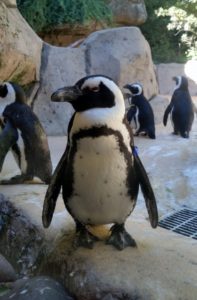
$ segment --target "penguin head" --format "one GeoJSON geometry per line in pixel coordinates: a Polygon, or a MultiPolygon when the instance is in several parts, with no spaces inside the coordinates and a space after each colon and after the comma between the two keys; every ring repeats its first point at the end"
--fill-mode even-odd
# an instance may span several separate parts
{"type": "Polygon", "coordinates": [[[143,94],[143,89],[141,84],[139,83],[134,83],[132,84],[126,84],[124,87],[124,88],[129,90],[132,96],[144,95],[143,94]]]}
{"type": "Polygon", "coordinates": [[[65,101],[71,103],[75,111],[79,112],[95,108],[111,108],[115,106],[119,106],[124,105],[124,101],[123,96],[119,88],[112,79],[106,76],[102,75],[90,75],[92,76],[87,76],[77,81],[75,85],[61,88],[54,92],[51,97],[51,100],[55,102],[63,102],[65,101]]]}
{"type": "Polygon", "coordinates": [[[172,79],[175,81],[176,85],[174,90],[180,89],[183,90],[187,90],[188,88],[188,81],[186,77],[182,76],[174,76],[172,79]]]}
{"type": "Polygon", "coordinates": [[[1,84],[0,85],[0,98],[3,99],[9,103],[16,101],[17,102],[22,103],[26,103],[26,96],[23,90],[18,84],[11,82],[5,82],[1,84]]]}

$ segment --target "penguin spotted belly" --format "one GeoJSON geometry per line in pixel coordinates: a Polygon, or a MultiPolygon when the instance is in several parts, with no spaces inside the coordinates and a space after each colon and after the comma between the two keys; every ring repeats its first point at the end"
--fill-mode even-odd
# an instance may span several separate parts
{"type": "Polygon", "coordinates": [[[74,157],[73,166],[73,192],[71,196],[68,200],[67,204],[74,218],[84,224],[92,224],[96,225],[114,223],[123,223],[134,207],[134,202],[128,193],[128,189],[126,185],[127,177],[127,165],[124,158],[124,154],[120,151],[116,137],[112,135],[109,136],[93,138],[89,137],[84,138],[77,141],[77,151],[74,157]]]}
{"type": "Polygon", "coordinates": [[[146,172],[136,150],[134,145],[132,132],[125,119],[125,110],[124,99],[121,91],[114,81],[108,77],[101,75],[91,75],[83,78],[78,81],[72,86],[66,86],[55,91],[51,97],[52,101],[57,102],[69,102],[73,107],[75,111],[68,125],[68,141],[67,146],[55,170],[45,196],[43,207],[42,220],[45,228],[49,227],[53,216],[58,196],[63,188],[62,196],[66,207],[73,218],[76,226],[76,233],[73,242],[74,247],[80,247],[93,248],[95,242],[100,239],[89,231],[89,225],[113,224],[110,229],[110,233],[105,242],[105,243],[113,246],[120,250],[126,247],[136,247],[136,242],[132,237],[125,229],[125,221],[134,208],[140,185],[144,197],[149,215],[151,226],[155,228],[158,222],[158,215],[155,197],[146,172]]]}

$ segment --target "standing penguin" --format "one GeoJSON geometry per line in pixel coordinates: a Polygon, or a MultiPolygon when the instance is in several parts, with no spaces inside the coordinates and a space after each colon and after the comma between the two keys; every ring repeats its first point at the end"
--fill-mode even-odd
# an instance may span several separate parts
{"type": "Polygon", "coordinates": [[[155,139],[155,127],[154,116],[153,111],[151,106],[143,94],[143,90],[142,86],[138,83],[135,83],[131,84],[127,84],[123,87],[129,90],[131,94],[131,104],[132,104],[128,112],[127,113],[127,118],[129,122],[129,123],[133,120],[134,120],[136,127],[137,131],[136,129],[135,135],[137,136],[142,132],[148,135],[151,139],[155,139]]]}
{"type": "Polygon", "coordinates": [[[154,229],[157,225],[158,221],[158,216],[156,203],[153,191],[146,173],[135,149],[131,129],[124,117],[125,113],[125,108],[123,96],[119,88],[110,78],[100,75],[86,76],[80,80],[72,87],[65,87],[52,94],[52,101],[66,101],[72,104],[75,112],[69,123],[68,130],[68,141],[66,149],[54,173],[46,194],[44,202],[42,218],[44,227],[48,227],[50,225],[58,196],[62,187],[65,206],[74,219],[76,224],[76,236],[74,242],[74,246],[81,246],[92,248],[96,238],[87,230],[86,225],[114,224],[111,229],[111,234],[106,243],[113,245],[120,250],[128,246],[136,246],[134,239],[125,231],[124,224],[127,218],[133,210],[135,206],[140,184],[145,199],[151,224],[154,229]]]}
{"type": "Polygon", "coordinates": [[[6,106],[3,112],[4,124],[1,123],[0,141],[2,148],[0,155],[1,165],[3,164],[3,161],[7,151],[11,149],[22,174],[14,177],[9,180],[3,180],[0,184],[17,184],[32,180],[34,176],[39,178],[44,182],[49,184],[52,172],[52,166],[49,148],[48,145],[47,137],[37,117],[26,103],[26,97],[24,91],[18,84],[7,82],[0,85],[0,101],[2,99],[9,98],[14,100],[14,102],[6,106]]]}
{"type": "Polygon", "coordinates": [[[164,114],[163,121],[164,126],[168,125],[167,124],[168,117],[169,113],[171,114],[171,118],[174,129],[173,133],[177,135],[179,134],[184,138],[189,138],[189,132],[191,131],[192,125],[194,118],[194,108],[190,94],[188,88],[188,81],[186,77],[182,76],[177,76],[172,78],[175,80],[176,84],[174,92],[172,96],[170,104],[167,107],[164,114]]]}

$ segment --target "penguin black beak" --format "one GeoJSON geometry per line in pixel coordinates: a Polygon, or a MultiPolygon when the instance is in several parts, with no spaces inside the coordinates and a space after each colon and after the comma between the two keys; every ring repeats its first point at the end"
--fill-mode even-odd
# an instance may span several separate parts
{"type": "Polygon", "coordinates": [[[171,80],[174,80],[176,82],[177,81],[177,77],[175,76],[171,78],[173,79],[171,80]]]}
{"type": "Polygon", "coordinates": [[[129,90],[130,90],[131,86],[130,84],[127,84],[122,87],[129,90]]]}
{"type": "Polygon", "coordinates": [[[56,102],[67,102],[71,103],[77,100],[79,96],[83,95],[82,94],[82,91],[76,86],[69,86],[67,87],[61,88],[54,92],[51,96],[51,101],[56,102]]]}

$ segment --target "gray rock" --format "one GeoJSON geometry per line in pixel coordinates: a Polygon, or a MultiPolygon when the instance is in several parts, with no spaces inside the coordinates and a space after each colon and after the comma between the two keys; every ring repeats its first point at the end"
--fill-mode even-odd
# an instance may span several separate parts
{"type": "Polygon", "coordinates": [[[8,282],[15,281],[17,277],[16,274],[15,270],[14,269],[10,263],[5,259],[5,257],[0,254],[0,282],[8,282]]]}
{"type": "Polygon", "coordinates": [[[70,85],[75,83],[75,82],[86,74],[85,69],[85,58],[83,49],[75,48],[64,48],[51,46],[45,43],[44,45],[42,56],[41,81],[41,87],[38,92],[37,96],[34,102],[34,111],[37,115],[41,121],[47,133],[51,135],[62,135],[66,133],[68,122],[73,112],[72,106],[67,103],[55,103],[51,102],[51,94],[57,89],[66,85],[70,85]]]}
{"type": "MultiPolygon", "coordinates": [[[[53,249],[43,262],[41,273],[48,274],[62,281],[67,289],[76,299],[85,300],[107,299],[108,300],[132,300],[136,299],[143,300],[164,300],[185,299],[196,300],[197,289],[195,276],[197,259],[196,254],[196,244],[194,240],[185,238],[163,229],[158,228],[155,230],[151,229],[147,222],[134,222],[128,219],[126,224],[128,230],[136,239],[138,246],[137,248],[127,248],[122,251],[118,251],[110,246],[104,244],[104,241],[98,242],[92,250],[83,248],[73,249],[71,245],[72,239],[67,235],[56,241],[53,249]]],[[[103,239],[107,237],[107,232],[106,235],[103,239]]],[[[94,229],[98,233],[97,229],[94,229]]]]}
{"type": "Polygon", "coordinates": [[[9,260],[16,270],[22,274],[31,273],[36,270],[36,263],[42,253],[43,238],[41,233],[38,230],[35,225],[32,225],[28,218],[18,209],[15,208],[12,203],[5,199],[1,193],[0,195],[0,252],[9,260]]]}
{"type": "Polygon", "coordinates": [[[147,14],[145,5],[144,0],[123,0],[125,1],[119,0],[113,0],[109,1],[109,7],[111,8],[113,15],[115,23],[117,23],[127,25],[138,25],[142,24],[146,21],[147,17],[147,14]]]}
{"type": "Polygon", "coordinates": [[[52,279],[52,278],[42,276],[40,277],[35,277],[31,279],[28,279],[20,281],[20,283],[16,282],[13,286],[11,291],[10,291],[5,295],[1,297],[0,298],[0,299],[5,300],[10,300],[8,299],[17,300],[57,300],[70,300],[74,299],[70,296],[68,294],[60,283],[52,279]]]}
{"type": "Polygon", "coordinates": [[[139,28],[135,27],[123,27],[119,28],[109,29],[92,33],[84,42],[80,47],[85,47],[86,59],[86,69],[88,74],[103,74],[112,77],[118,84],[122,88],[127,83],[139,81],[143,86],[145,96],[149,98],[158,93],[158,87],[155,74],[154,66],[152,60],[150,48],[139,28]]]}
{"type": "Polygon", "coordinates": [[[145,95],[149,98],[158,93],[158,89],[154,67],[152,61],[150,47],[139,29],[135,27],[124,27],[98,31],[90,35],[79,48],[73,48],[69,47],[65,48],[51,46],[47,44],[44,45],[42,57],[41,80],[41,85],[34,102],[34,110],[41,121],[48,135],[61,135],[66,134],[67,126],[73,111],[70,105],[66,103],[52,103],[50,99],[52,92],[58,88],[66,85],[73,84],[82,77],[91,74],[103,74],[112,77],[119,85],[122,88],[124,84],[131,82],[140,81],[143,85],[145,95]]]}

